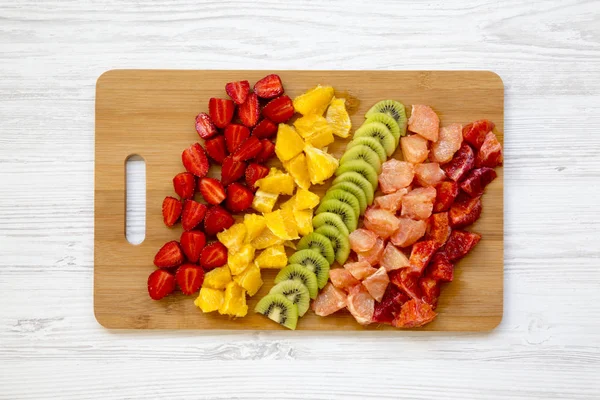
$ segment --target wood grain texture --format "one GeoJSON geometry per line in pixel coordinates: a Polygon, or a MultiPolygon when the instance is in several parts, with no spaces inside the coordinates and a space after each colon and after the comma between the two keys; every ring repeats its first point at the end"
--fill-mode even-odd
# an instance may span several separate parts
{"type": "Polygon", "coordinates": [[[235,1],[66,1],[0,0],[0,388],[0,399],[80,399],[185,397],[215,399],[326,399],[433,399],[595,399],[600,391],[600,267],[598,195],[600,130],[600,5],[598,1],[570,0],[492,2],[487,0],[415,2],[394,1],[370,2],[356,0],[323,2],[235,1]],[[474,334],[371,332],[285,332],[113,331],[100,328],[93,315],[93,240],[94,102],[96,78],[106,70],[120,68],[187,69],[493,69],[505,82],[505,257],[504,318],[492,333],[474,334]]]}

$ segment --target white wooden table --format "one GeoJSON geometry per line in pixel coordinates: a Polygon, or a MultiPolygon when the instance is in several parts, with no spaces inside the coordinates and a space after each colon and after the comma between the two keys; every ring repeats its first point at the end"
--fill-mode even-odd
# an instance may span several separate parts
{"type": "Polygon", "coordinates": [[[600,1],[454,1],[408,2],[250,1],[71,1],[0,0],[0,399],[104,399],[131,398],[290,399],[558,398],[579,399],[600,398],[600,153],[600,1]],[[505,128],[505,306],[503,323],[490,334],[372,333],[206,333],[199,331],[107,331],[97,324],[92,313],[94,105],[95,79],[104,71],[115,68],[249,69],[492,69],[504,79],[506,91],[505,128]]]}

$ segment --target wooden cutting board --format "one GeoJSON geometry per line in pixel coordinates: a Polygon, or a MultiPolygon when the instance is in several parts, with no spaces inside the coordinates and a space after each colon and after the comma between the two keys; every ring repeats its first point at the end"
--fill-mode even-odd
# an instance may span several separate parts
{"type": "MultiPolygon", "coordinates": [[[[207,111],[209,97],[225,97],[224,87],[227,82],[244,79],[254,82],[271,72],[255,71],[113,70],[102,75],[96,83],[94,288],[94,312],[99,323],[108,328],[161,329],[284,329],[262,316],[249,312],[247,317],[235,320],[215,313],[204,314],[193,305],[194,296],[172,295],[160,301],[152,301],[147,294],[147,277],[154,269],[153,256],[166,241],[178,240],[182,231],[180,226],[170,230],[162,222],[161,207],[164,196],[173,195],[172,177],[185,170],[181,163],[181,152],[199,139],[194,128],[194,118],[200,111],[207,111]],[[144,242],[139,245],[130,245],[125,237],[125,161],[133,153],[142,156],[146,163],[146,232],[144,242]]],[[[503,143],[504,89],[500,76],[488,71],[279,71],[287,93],[292,98],[318,84],[332,85],[339,95],[354,98],[353,128],[364,122],[364,113],[380,99],[394,99],[403,102],[410,112],[410,104],[428,104],[437,112],[443,125],[456,122],[464,124],[477,119],[487,118],[495,122],[499,138],[503,143]]],[[[456,265],[454,281],[444,286],[434,322],[420,329],[436,331],[484,331],[493,329],[501,322],[503,311],[503,168],[499,167],[497,179],[487,187],[483,200],[483,213],[478,222],[468,229],[481,233],[483,238],[477,247],[456,265]]],[[[298,323],[298,330],[362,330],[395,329],[384,325],[360,326],[346,310],[324,318],[309,311],[298,323]]],[[[250,309],[271,288],[276,271],[267,270],[262,273],[265,283],[257,295],[247,301],[250,309]]],[[[339,158],[348,142],[337,138],[329,150],[339,158]]],[[[313,187],[321,196],[330,184],[313,187]]],[[[219,170],[211,170],[210,176],[219,177],[219,170]]],[[[402,158],[399,149],[394,156],[402,158]]]]}

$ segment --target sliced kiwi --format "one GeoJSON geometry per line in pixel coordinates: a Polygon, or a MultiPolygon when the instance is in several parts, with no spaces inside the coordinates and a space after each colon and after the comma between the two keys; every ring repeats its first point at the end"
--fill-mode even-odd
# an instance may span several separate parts
{"type": "Polygon", "coordinates": [[[368,119],[372,116],[377,113],[383,113],[388,115],[394,119],[397,123],[399,127],[400,131],[400,135],[403,136],[406,134],[407,120],[405,107],[402,103],[392,100],[384,100],[377,103],[369,109],[365,115],[365,118],[368,119]]]}
{"type": "Polygon", "coordinates": [[[329,225],[337,229],[341,234],[348,237],[350,232],[339,215],[329,212],[323,212],[313,217],[312,223],[315,230],[325,225],[329,225]]]}
{"type": "Polygon", "coordinates": [[[394,137],[396,141],[396,147],[398,144],[401,136],[404,136],[406,133],[406,128],[405,126],[402,133],[400,127],[395,119],[389,115],[384,113],[374,113],[367,118],[366,122],[379,122],[384,124],[390,131],[394,137]]]}
{"type": "Polygon", "coordinates": [[[367,122],[357,129],[354,134],[354,138],[361,137],[372,137],[377,139],[381,144],[384,148],[388,157],[392,155],[396,148],[396,142],[395,138],[387,127],[383,123],[377,122],[367,122]]]}
{"type": "Polygon", "coordinates": [[[366,162],[373,167],[378,175],[381,171],[381,162],[377,153],[369,147],[365,145],[356,145],[350,149],[346,149],[346,150],[339,163],[341,165],[354,160],[362,160],[366,162]]]}
{"type": "Polygon", "coordinates": [[[277,284],[270,290],[269,294],[282,294],[296,306],[298,311],[298,316],[301,317],[305,314],[309,307],[310,301],[310,297],[308,289],[304,284],[296,280],[286,280],[277,284]]]}
{"type": "Polygon", "coordinates": [[[291,264],[299,264],[311,271],[316,275],[319,289],[322,289],[328,282],[330,265],[327,261],[318,251],[311,249],[304,249],[293,254],[287,261],[291,264]]]}
{"type": "Polygon", "coordinates": [[[298,307],[286,297],[282,294],[277,293],[275,294],[269,294],[261,299],[257,304],[255,308],[256,312],[261,314],[289,329],[295,330],[298,318],[298,307]]]}
{"type": "Polygon", "coordinates": [[[315,213],[315,214],[319,214],[323,212],[330,212],[339,215],[342,220],[350,232],[354,231],[357,227],[358,223],[358,218],[359,216],[355,213],[353,208],[349,205],[339,200],[332,199],[324,202],[321,202],[315,213]]]}
{"type": "Polygon", "coordinates": [[[334,262],[335,256],[334,248],[328,238],[320,234],[313,232],[305,236],[299,241],[297,246],[297,250],[310,249],[316,250],[324,257],[325,257],[330,265],[334,262]]]}
{"type": "Polygon", "coordinates": [[[274,280],[275,284],[288,280],[294,280],[299,282],[306,286],[309,292],[310,298],[315,299],[318,294],[318,284],[316,275],[314,273],[303,266],[298,264],[290,264],[283,268],[277,275],[274,280]]]}
{"type": "Polygon", "coordinates": [[[322,235],[328,238],[332,246],[335,253],[335,259],[340,265],[344,264],[348,257],[350,252],[350,246],[348,237],[340,233],[337,229],[332,226],[328,225],[324,225],[315,230],[314,232],[322,235]]]}
{"type": "Polygon", "coordinates": [[[328,192],[336,190],[343,190],[350,193],[350,194],[354,195],[359,202],[359,212],[361,216],[366,211],[367,205],[367,198],[365,194],[359,186],[349,181],[345,181],[332,186],[328,190],[328,192]]]}
{"type": "Polygon", "coordinates": [[[335,189],[333,190],[330,188],[325,195],[321,200],[322,203],[328,200],[335,199],[343,202],[351,206],[354,211],[356,216],[360,216],[361,212],[360,203],[356,197],[352,194],[346,191],[339,189],[335,189]]]}
{"type": "Polygon", "coordinates": [[[332,183],[332,186],[342,182],[350,182],[360,187],[360,188],[366,196],[368,205],[372,204],[374,197],[374,191],[373,187],[369,181],[360,174],[356,172],[346,172],[336,177],[332,183]]]}
{"type": "Polygon", "coordinates": [[[358,137],[349,142],[346,148],[346,152],[347,151],[355,146],[360,145],[365,145],[372,149],[372,150],[376,152],[379,157],[381,164],[387,160],[387,155],[385,150],[381,144],[378,139],[372,137],[362,136],[363,137],[358,137]]]}
{"type": "Polygon", "coordinates": [[[340,165],[336,171],[334,175],[338,176],[346,172],[351,172],[349,171],[357,172],[370,182],[370,183],[375,191],[378,184],[378,176],[377,172],[370,164],[363,160],[353,160],[340,165]]]}

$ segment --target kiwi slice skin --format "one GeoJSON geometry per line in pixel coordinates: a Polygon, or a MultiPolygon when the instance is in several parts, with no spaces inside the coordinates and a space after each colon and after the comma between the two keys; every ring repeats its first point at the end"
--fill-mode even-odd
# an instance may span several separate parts
{"type": "Polygon", "coordinates": [[[401,135],[401,131],[399,126],[396,120],[391,116],[385,113],[374,113],[367,118],[366,122],[379,122],[384,124],[390,131],[390,132],[394,137],[396,141],[396,147],[398,144],[401,136],[404,136],[406,133],[406,129],[404,129],[404,133],[405,134],[401,135]]]}
{"type": "Polygon", "coordinates": [[[358,223],[358,215],[356,215],[353,208],[349,205],[345,203],[335,199],[331,199],[324,202],[321,202],[315,213],[319,214],[322,212],[331,212],[340,216],[340,217],[348,229],[349,233],[357,229],[358,223]]]}
{"type": "Polygon", "coordinates": [[[299,282],[306,286],[311,299],[316,299],[318,292],[318,284],[316,275],[311,271],[299,264],[290,264],[280,270],[274,281],[275,284],[288,280],[294,280],[299,282]]]}
{"type": "Polygon", "coordinates": [[[372,116],[377,113],[383,113],[388,115],[392,117],[397,123],[399,127],[401,136],[406,135],[407,121],[405,106],[401,103],[397,101],[391,100],[382,100],[377,103],[370,108],[365,115],[365,118],[368,119],[372,116]]]}
{"type": "Polygon", "coordinates": [[[381,143],[385,150],[388,157],[392,155],[396,148],[396,142],[394,137],[387,127],[387,126],[379,122],[367,122],[357,129],[354,134],[354,138],[366,136],[376,138],[381,143]]]}
{"type": "Polygon", "coordinates": [[[298,315],[300,318],[307,312],[310,302],[310,297],[308,289],[304,284],[296,280],[285,280],[275,285],[270,291],[269,294],[282,294],[297,307],[298,315]]]}
{"type": "Polygon", "coordinates": [[[349,142],[346,148],[346,152],[347,151],[355,146],[360,145],[365,145],[372,149],[372,150],[376,152],[379,157],[381,164],[387,160],[387,155],[385,150],[381,144],[377,139],[372,137],[362,136],[363,137],[358,137],[349,142]]]}
{"type": "Polygon", "coordinates": [[[334,262],[335,258],[335,254],[333,246],[328,238],[320,234],[313,232],[305,236],[299,241],[297,246],[297,250],[312,249],[318,251],[321,255],[327,259],[327,261],[330,265],[334,262]]]}
{"type": "Polygon", "coordinates": [[[255,308],[256,312],[261,314],[289,329],[295,330],[298,319],[298,308],[286,297],[282,294],[276,293],[278,294],[269,294],[262,298],[257,304],[255,308]]]}
{"type": "Polygon", "coordinates": [[[321,226],[328,225],[333,227],[337,230],[343,235],[347,237],[350,233],[348,229],[339,215],[329,212],[324,212],[314,216],[312,223],[315,230],[321,227],[321,226]]]}
{"type": "Polygon", "coordinates": [[[354,171],[358,173],[367,179],[371,185],[374,191],[378,188],[378,173],[370,164],[365,161],[361,160],[353,160],[339,166],[335,173],[336,177],[346,172],[354,171]]]}
{"type": "Polygon", "coordinates": [[[311,271],[316,275],[319,289],[322,289],[328,282],[330,265],[326,259],[318,252],[312,249],[304,249],[293,254],[287,261],[291,264],[299,264],[311,271]]]}
{"type": "Polygon", "coordinates": [[[374,198],[374,191],[373,187],[369,181],[360,174],[356,172],[350,171],[352,172],[346,172],[336,177],[332,182],[332,186],[337,184],[343,182],[347,181],[355,184],[361,188],[366,196],[368,205],[372,205],[374,198]]]}
{"type": "Polygon", "coordinates": [[[376,152],[369,147],[365,145],[357,145],[349,149],[347,149],[342,157],[339,162],[340,165],[356,160],[362,160],[366,162],[374,168],[378,175],[381,171],[381,162],[376,152]]]}
{"type": "Polygon", "coordinates": [[[346,191],[342,190],[333,190],[330,188],[325,195],[321,200],[321,202],[325,202],[325,201],[333,199],[341,201],[349,205],[354,209],[355,215],[360,216],[361,212],[360,211],[360,204],[357,198],[352,194],[346,191]]]}
{"type": "Polygon", "coordinates": [[[335,253],[335,259],[341,266],[345,263],[350,253],[350,245],[348,237],[340,233],[335,227],[328,225],[324,225],[315,230],[315,232],[324,236],[328,238],[331,243],[335,253]]]}

